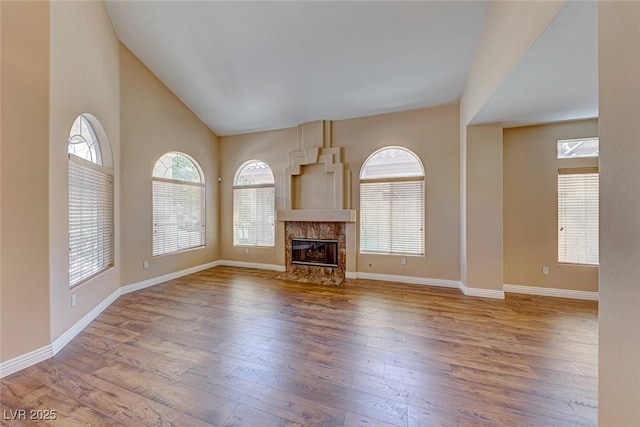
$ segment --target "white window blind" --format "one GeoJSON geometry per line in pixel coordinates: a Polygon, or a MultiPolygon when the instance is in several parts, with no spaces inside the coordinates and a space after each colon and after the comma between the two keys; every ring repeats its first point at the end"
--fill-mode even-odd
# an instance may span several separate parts
{"type": "Polygon", "coordinates": [[[361,182],[360,187],[360,247],[362,252],[410,254],[424,255],[424,180],[414,181],[380,182],[361,182]]]}
{"type": "Polygon", "coordinates": [[[565,263],[588,264],[595,265],[599,264],[599,176],[596,168],[582,168],[578,169],[559,169],[558,178],[558,261],[565,263]]]}
{"type": "Polygon", "coordinates": [[[205,246],[205,188],[204,184],[179,181],[157,178],[153,178],[153,256],[161,255],[193,248],[205,246]]]}
{"type": "Polygon", "coordinates": [[[114,265],[114,246],[113,179],[111,171],[91,162],[70,154],[69,159],[69,274],[70,286],[74,286],[108,268],[114,265]]]}
{"type": "Polygon", "coordinates": [[[152,256],[158,256],[205,246],[206,242],[205,186],[203,173],[196,161],[187,155],[176,152],[167,152],[154,165],[152,182],[153,228],[152,256]]]}
{"type": "Polygon", "coordinates": [[[259,160],[250,160],[238,168],[234,181],[233,197],[234,245],[249,246],[275,246],[275,180],[271,169],[266,163],[259,160]]]}
{"type": "Polygon", "coordinates": [[[275,246],[275,208],[274,203],[275,195],[274,186],[243,188],[242,187],[234,188],[234,245],[271,246],[275,246]]]}
{"type": "Polygon", "coordinates": [[[391,146],[376,151],[365,161],[360,174],[360,251],[367,253],[402,254],[425,255],[425,193],[424,168],[416,155],[403,147],[391,146]]]}

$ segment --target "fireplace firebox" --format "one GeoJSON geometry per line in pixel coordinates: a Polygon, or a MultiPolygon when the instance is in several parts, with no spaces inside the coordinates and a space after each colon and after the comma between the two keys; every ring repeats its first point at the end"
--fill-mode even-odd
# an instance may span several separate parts
{"type": "Polygon", "coordinates": [[[305,265],[323,267],[338,267],[338,240],[299,239],[295,238],[292,241],[292,264],[305,265]]]}

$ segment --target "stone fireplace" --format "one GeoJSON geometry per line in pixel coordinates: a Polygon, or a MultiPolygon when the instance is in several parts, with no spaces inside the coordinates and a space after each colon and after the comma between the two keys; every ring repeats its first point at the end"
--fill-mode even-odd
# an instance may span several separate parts
{"type": "Polygon", "coordinates": [[[286,270],[276,278],[309,283],[339,285],[346,276],[347,265],[355,265],[355,211],[350,208],[350,195],[351,173],[342,160],[342,148],[331,146],[331,121],[318,121],[298,125],[298,149],[290,153],[284,181],[283,209],[279,209],[276,213],[278,223],[284,225],[284,262],[286,270]],[[347,257],[354,257],[350,262],[347,257]]]}
{"type": "Polygon", "coordinates": [[[345,277],[346,259],[345,222],[319,222],[297,221],[285,221],[285,263],[286,271],[276,277],[283,279],[320,284],[339,285],[345,277]]]}

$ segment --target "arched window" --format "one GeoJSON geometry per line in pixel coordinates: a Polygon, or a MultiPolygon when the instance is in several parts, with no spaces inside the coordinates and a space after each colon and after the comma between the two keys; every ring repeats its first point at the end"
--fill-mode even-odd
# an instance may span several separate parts
{"type": "Polygon", "coordinates": [[[184,154],[176,152],[167,152],[156,163],[153,170],[152,182],[153,192],[153,236],[152,255],[157,256],[205,246],[206,233],[205,196],[205,185],[204,176],[198,163],[190,157],[184,154]]]}
{"type": "Polygon", "coordinates": [[[365,161],[360,174],[360,252],[372,253],[424,255],[425,229],[425,194],[424,187],[425,175],[422,163],[414,153],[402,147],[386,147],[375,152],[365,161]]]}
{"type": "MultiPolygon", "coordinates": [[[[113,171],[103,166],[103,157],[96,133],[87,115],[79,115],[71,127],[68,143],[69,169],[69,281],[71,287],[77,285],[114,265],[114,234],[113,171]]],[[[96,126],[100,126],[96,119],[90,118],[96,126]]]]}
{"type": "Polygon", "coordinates": [[[257,160],[245,162],[237,171],[234,180],[233,196],[234,200],[234,246],[275,246],[275,193],[274,178],[271,168],[264,162],[257,160]]]}

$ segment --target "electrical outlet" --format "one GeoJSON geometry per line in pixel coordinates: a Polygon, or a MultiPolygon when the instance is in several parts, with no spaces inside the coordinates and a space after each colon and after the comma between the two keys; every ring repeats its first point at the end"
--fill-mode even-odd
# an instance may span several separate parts
{"type": "Polygon", "coordinates": [[[72,294],[71,299],[71,305],[72,307],[76,305],[77,301],[77,296],[76,294],[72,294]]]}
{"type": "Polygon", "coordinates": [[[248,254],[249,252],[249,248],[245,248],[245,254],[248,254]]]}
{"type": "Polygon", "coordinates": [[[401,257],[401,265],[406,265],[406,257],[401,257]]]}
{"type": "Polygon", "coordinates": [[[143,261],[143,269],[148,269],[149,267],[149,261],[143,261]]]}
{"type": "Polygon", "coordinates": [[[544,275],[548,275],[549,273],[549,267],[547,266],[543,266],[542,271],[542,272],[544,275]]]}

